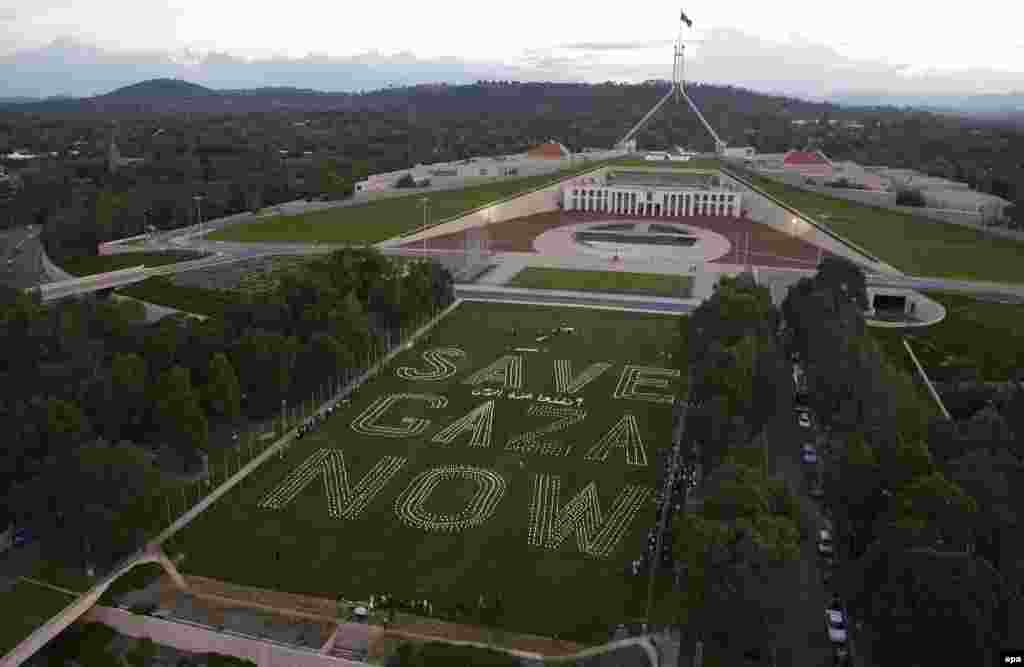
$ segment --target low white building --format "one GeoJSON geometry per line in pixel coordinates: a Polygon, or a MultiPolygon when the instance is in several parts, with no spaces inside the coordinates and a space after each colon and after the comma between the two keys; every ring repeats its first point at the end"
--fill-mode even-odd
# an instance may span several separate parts
{"type": "Polygon", "coordinates": [[[985,221],[993,221],[1005,218],[1005,209],[1013,203],[994,195],[975,191],[933,189],[921,190],[926,206],[931,208],[966,211],[976,213],[985,221]]]}
{"type": "Polygon", "coordinates": [[[740,216],[741,196],[739,192],[721,180],[717,173],[695,172],[679,172],[675,170],[648,170],[606,169],[602,174],[578,179],[567,184],[562,191],[563,210],[597,212],[638,217],[677,218],[692,216],[740,216]]]}
{"type": "Polygon", "coordinates": [[[581,163],[604,160],[625,155],[625,150],[601,150],[589,149],[584,152],[575,154],[563,153],[561,158],[535,157],[527,153],[489,157],[476,157],[447,163],[418,164],[411,168],[373,175],[355,184],[355,192],[375,192],[393,190],[396,182],[408,173],[418,184],[428,180],[434,185],[456,185],[462,183],[469,185],[482,179],[525,177],[553,173],[581,163]]]}
{"type": "Polygon", "coordinates": [[[756,148],[749,146],[745,147],[729,147],[725,148],[723,155],[727,158],[752,159],[756,158],[756,148]]]}

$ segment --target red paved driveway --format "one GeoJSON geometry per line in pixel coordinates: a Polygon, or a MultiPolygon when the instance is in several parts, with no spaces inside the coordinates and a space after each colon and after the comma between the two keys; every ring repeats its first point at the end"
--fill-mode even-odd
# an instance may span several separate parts
{"type": "MultiPolygon", "coordinates": [[[[490,249],[495,252],[536,252],[532,241],[542,233],[561,226],[605,220],[618,220],[667,224],[678,223],[711,230],[728,238],[733,247],[727,254],[715,260],[712,264],[739,264],[748,263],[759,266],[778,268],[814,268],[819,260],[819,254],[824,255],[817,246],[777,231],[767,225],[735,217],[695,216],[682,219],[652,218],[641,218],[602,213],[553,211],[488,225],[483,232],[474,230],[444,235],[429,239],[426,244],[428,250],[462,250],[470,238],[482,234],[488,238],[490,249]]],[[[418,249],[425,247],[422,241],[405,244],[403,247],[418,249]]]]}

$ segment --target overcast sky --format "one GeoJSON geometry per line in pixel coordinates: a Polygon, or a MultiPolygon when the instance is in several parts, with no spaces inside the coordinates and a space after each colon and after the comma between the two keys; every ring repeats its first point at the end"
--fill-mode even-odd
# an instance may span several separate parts
{"type": "MultiPolygon", "coordinates": [[[[507,3],[449,0],[438,2],[373,2],[294,0],[282,3],[262,3],[249,0],[2,0],[0,7],[0,56],[69,37],[110,50],[216,51],[252,57],[344,57],[378,50],[381,54],[410,53],[419,58],[455,57],[466,60],[579,72],[581,80],[630,79],[670,76],[671,45],[676,35],[681,4],[676,0],[652,0],[636,5],[616,1],[605,5],[527,0],[507,3]]],[[[985,70],[993,77],[961,74],[958,78],[988,92],[1005,92],[1008,85],[1024,90],[1024,39],[1021,35],[1024,3],[1010,0],[980,0],[961,7],[937,2],[873,0],[842,4],[805,0],[726,3],[708,0],[688,0],[682,7],[693,21],[690,75],[710,81],[721,76],[773,81],[792,78],[787,68],[800,69],[800,77],[812,76],[817,57],[835,79],[847,70],[857,86],[841,85],[843,89],[893,86],[892,73],[914,74],[928,70],[985,70]],[[776,57],[764,61],[756,51],[758,41],[776,57]]]]}

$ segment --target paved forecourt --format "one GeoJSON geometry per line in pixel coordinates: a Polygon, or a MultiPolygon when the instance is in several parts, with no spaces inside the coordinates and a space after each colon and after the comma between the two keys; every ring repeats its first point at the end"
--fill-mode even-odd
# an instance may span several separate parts
{"type": "Polygon", "coordinates": [[[585,309],[465,302],[439,324],[426,340],[399,354],[383,372],[360,389],[351,405],[267,463],[180,534],[184,572],[257,587],[353,600],[379,593],[430,599],[435,607],[502,598],[504,628],[588,641],[606,638],[607,626],[643,614],[644,582],[626,575],[629,562],[642,553],[646,532],[653,524],[657,451],[668,444],[671,428],[671,402],[679,375],[665,355],[676,350],[679,317],[585,309]],[[550,333],[562,325],[574,331],[550,333]]]}

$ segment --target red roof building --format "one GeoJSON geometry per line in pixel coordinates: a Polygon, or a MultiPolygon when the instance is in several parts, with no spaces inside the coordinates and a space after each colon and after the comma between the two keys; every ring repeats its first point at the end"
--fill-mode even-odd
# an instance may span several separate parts
{"type": "Polygon", "coordinates": [[[548,142],[539,145],[532,148],[527,151],[527,156],[531,158],[550,159],[568,159],[571,155],[569,150],[561,143],[550,140],[548,142]]]}
{"type": "Polygon", "coordinates": [[[826,176],[831,176],[833,171],[833,164],[820,150],[806,150],[802,151],[790,150],[785,155],[783,159],[783,167],[788,170],[796,171],[802,174],[826,176]]]}

